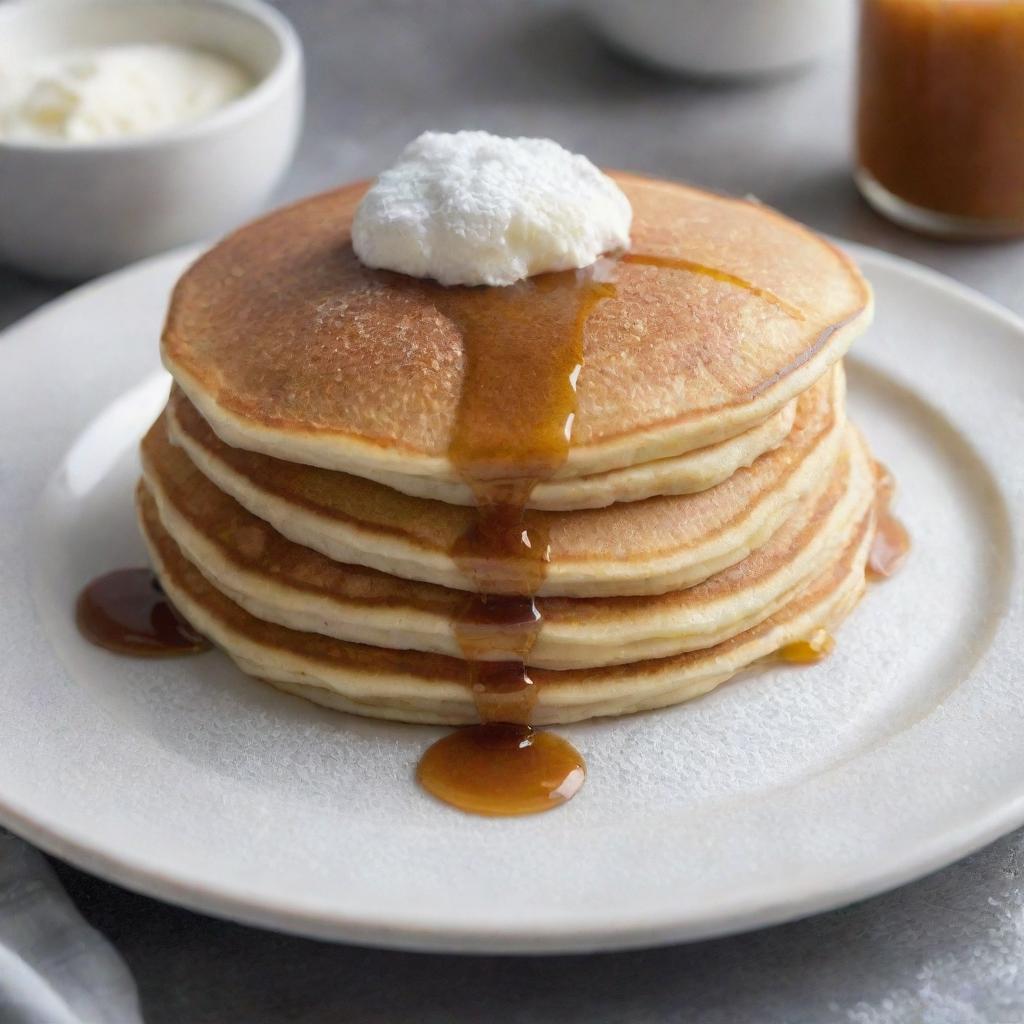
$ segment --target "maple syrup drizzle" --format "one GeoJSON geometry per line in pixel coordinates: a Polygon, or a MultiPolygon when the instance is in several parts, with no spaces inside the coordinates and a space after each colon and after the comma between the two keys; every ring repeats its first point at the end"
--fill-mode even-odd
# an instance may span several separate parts
{"type": "Polygon", "coordinates": [[[762,298],[794,319],[804,321],[806,316],[803,310],[783,299],[771,291],[721,269],[680,258],[636,253],[623,253],[620,258],[622,262],[686,271],[710,278],[736,287],[762,298]]]}
{"type": "MultiPolygon", "coordinates": [[[[909,553],[911,542],[905,526],[891,513],[890,508],[895,489],[895,481],[889,469],[882,463],[874,462],[876,527],[865,568],[867,579],[874,581],[887,579],[899,570],[909,553]]],[[[798,640],[782,646],[774,653],[777,659],[788,663],[805,664],[820,662],[834,650],[835,640],[825,628],[818,628],[807,640],[798,640]]]]}
{"type": "MultiPolygon", "coordinates": [[[[680,270],[708,277],[748,292],[768,302],[796,321],[805,322],[807,318],[803,310],[769,290],[719,268],[680,258],[629,252],[623,254],[618,258],[622,262],[680,270]]],[[[751,401],[763,394],[785,377],[797,370],[822,350],[833,335],[853,322],[864,312],[862,305],[839,320],[827,325],[819,331],[813,343],[805,348],[789,363],[779,368],[747,391],[745,398],[751,401]]]]}
{"type": "Polygon", "coordinates": [[[576,793],[585,778],[584,760],[565,739],[529,728],[538,693],[525,663],[543,624],[535,597],[546,576],[550,550],[544,516],[525,514],[529,496],[538,482],[550,478],[567,459],[576,404],[576,384],[582,364],[585,327],[597,304],[614,294],[613,261],[605,259],[583,270],[543,275],[506,288],[463,290],[454,305],[447,290],[433,296],[440,311],[454,319],[462,332],[465,360],[463,385],[449,457],[476,497],[476,517],[451,550],[455,560],[474,586],[455,625],[455,636],[469,667],[471,687],[481,724],[458,730],[428,749],[420,764],[417,777],[429,792],[464,811],[493,815],[529,814],[558,805],[576,793]]]}
{"type": "Polygon", "coordinates": [[[900,569],[909,553],[911,544],[909,534],[902,522],[891,513],[891,504],[895,489],[894,477],[885,465],[876,462],[874,467],[876,482],[876,530],[869,553],[867,564],[867,577],[875,581],[888,579],[900,569]]]}
{"type": "Polygon", "coordinates": [[[133,568],[114,571],[96,578],[81,591],[76,604],[76,624],[81,634],[93,644],[121,654],[156,657],[198,653],[211,647],[209,642],[188,623],[163,592],[152,570],[145,568],[133,568]]]}
{"type": "Polygon", "coordinates": [[[537,813],[552,809],[569,800],[585,781],[585,765],[582,757],[570,744],[553,733],[536,731],[527,725],[497,722],[490,722],[459,729],[447,735],[428,749],[419,763],[418,776],[422,784],[436,797],[467,812],[491,816],[537,813]]]}
{"type": "Polygon", "coordinates": [[[832,635],[823,628],[819,628],[806,639],[791,642],[780,647],[775,653],[776,659],[793,664],[807,664],[816,663],[826,658],[834,649],[835,641],[832,635]]]}

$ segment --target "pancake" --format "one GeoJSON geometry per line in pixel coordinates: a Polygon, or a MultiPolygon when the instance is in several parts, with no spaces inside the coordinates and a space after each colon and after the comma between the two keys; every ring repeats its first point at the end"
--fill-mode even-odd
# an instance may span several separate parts
{"type": "MultiPolygon", "coordinates": [[[[368,646],[289,629],[257,619],[220,592],[188,560],[160,524],[155,505],[140,488],[139,518],[158,578],[170,598],[194,625],[228,653],[245,672],[323,704],[362,715],[414,722],[465,724],[478,721],[470,685],[469,663],[443,655],[368,646]]],[[[821,627],[832,629],[854,605],[866,585],[864,567],[873,533],[874,513],[869,510],[847,544],[822,573],[764,622],[714,647],[671,657],[603,668],[556,671],[535,668],[530,674],[539,691],[533,719],[537,724],[575,721],[597,716],[623,714],[677,703],[705,693],[743,668],[821,627]]]]}
{"type": "MultiPolygon", "coordinates": [[[[581,597],[656,594],[693,585],[736,563],[767,541],[805,494],[827,477],[841,449],[844,433],[844,379],[840,365],[800,396],[792,431],[785,442],[714,488],[690,495],[654,497],[643,501],[567,513],[528,512],[526,522],[531,536],[545,538],[550,557],[539,595],[581,597]]],[[[360,477],[282,461],[225,445],[179,390],[168,403],[169,432],[208,479],[290,540],[342,562],[366,566],[392,575],[470,591],[474,584],[452,557],[453,547],[475,519],[476,510],[404,495],[360,477]]],[[[523,580],[517,566],[499,559],[486,568],[490,593],[513,591],[523,580]]]]}
{"type": "MultiPolygon", "coordinates": [[[[791,431],[798,401],[794,399],[762,423],[732,438],[676,456],[586,476],[541,480],[530,491],[525,507],[539,510],[566,511],[603,507],[616,502],[638,501],[652,496],[686,494],[708,489],[728,479],[736,470],[750,465],[756,458],[781,444],[791,431]]],[[[362,475],[406,494],[466,506],[476,505],[472,489],[465,483],[394,473],[364,471],[362,475]]]]}
{"type": "MultiPolygon", "coordinates": [[[[286,539],[209,482],[168,438],[163,418],[153,426],[141,445],[146,488],[140,499],[147,516],[152,501],[161,524],[189,560],[218,589],[255,617],[300,631],[315,632],[352,642],[462,656],[453,629],[467,602],[463,593],[425,583],[411,582],[359,566],[344,565],[286,539]]],[[[853,428],[848,427],[845,447],[835,466],[764,545],[742,561],[697,586],[657,596],[634,598],[542,598],[537,602],[543,624],[527,661],[529,665],[557,669],[600,666],[662,657],[717,644],[767,618],[792,596],[794,590],[821,574],[856,529],[873,498],[874,481],[869,454],[853,428]]]]}
{"type": "MultiPolygon", "coordinates": [[[[499,325],[515,324],[514,337],[502,330],[503,356],[476,431],[500,443],[511,410],[521,408],[539,384],[534,368],[552,345],[559,291],[574,275],[542,275],[502,289],[451,288],[362,266],[351,249],[350,221],[366,186],[357,183],[277,211],[229,236],[196,262],[175,287],[162,341],[163,359],[178,383],[225,443],[287,460],[368,476],[424,477],[458,484],[462,478],[450,455],[470,359],[486,358],[499,325]]],[[[587,273],[600,273],[610,295],[591,308],[583,324],[583,369],[576,383],[571,449],[555,475],[570,479],[667,459],[741,435],[763,423],[828,371],[870,321],[872,295],[850,259],[813,233],[762,205],[639,176],[618,173],[615,177],[634,206],[631,251],[605,260],[587,273]]]]}

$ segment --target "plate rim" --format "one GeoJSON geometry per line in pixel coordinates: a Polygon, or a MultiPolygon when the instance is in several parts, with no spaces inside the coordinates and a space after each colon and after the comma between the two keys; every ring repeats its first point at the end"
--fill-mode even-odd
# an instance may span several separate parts
{"type": "Polygon", "coordinates": [[[797,901],[789,897],[765,900],[710,919],[680,920],[678,913],[659,922],[613,923],[569,930],[559,926],[529,925],[505,927],[497,931],[447,924],[443,930],[414,921],[383,923],[368,916],[309,913],[268,898],[225,895],[224,891],[176,879],[68,838],[28,818],[0,797],[0,825],[42,850],[104,880],[134,892],[212,917],[304,937],[397,951],[468,955],[562,955],[625,951],[709,940],[792,922],[872,898],[921,879],[972,854],[1024,824],[1024,790],[1017,798],[992,810],[979,828],[976,821],[933,839],[923,856],[908,856],[869,877],[845,887],[819,887],[797,901]],[[956,842],[944,841],[955,834],[956,842]]]}
{"type": "MultiPolygon", "coordinates": [[[[218,889],[186,874],[177,877],[139,862],[134,856],[111,852],[95,839],[91,843],[60,829],[9,800],[0,787],[0,824],[48,852],[113,883],[205,914],[311,937],[394,949],[462,953],[531,953],[540,954],[620,950],[706,939],[793,920],[873,896],[938,870],[1024,823],[1024,772],[1014,793],[993,797],[979,814],[949,830],[932,833],[928,842],[898,860],[886,859],[877,870],[862,872],[848,885],[837,887],[827,874],[804,885],[798,896],[766,893],[762,899],[752,899],[748,892],[721,913],[694,918],[676,904],[656,921],[649,912],[637,921],[610,920],[602,926],[522,923],[489,931],[451,921],[442,926],[391,917],[386,922],[369,914],[344,914],[335,909],[318,914],[259,893],[218,889]]],[[[996,318],[1024,339],[1024,319],[989,297],[937,271],[891,253],[846,240],[836,240],[860,260],[913,278],[940,289],[988,316],[996,318]]],[[[91,292],[116,286],[119,280],[158,266],[169,266],[193,257],[202,247],[190,246],[140,262],[75,288],[27,315],[0,333],[0,361],[23,330],[29,335],[34,321],[91,292]]]]}

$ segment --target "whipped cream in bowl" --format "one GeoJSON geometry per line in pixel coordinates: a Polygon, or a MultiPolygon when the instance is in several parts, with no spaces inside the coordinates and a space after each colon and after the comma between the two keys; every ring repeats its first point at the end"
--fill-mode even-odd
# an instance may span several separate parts
{"type": "Polygon", "coordinates": [[[236,61],[216,53],[192,47],[153,43],[99,47],[40,55],[0,67],[0,140],[73,144],[142,136],[191,123],[224,107],[254,85],[252,75],[236,61]]]}
{"type": "Polygon", "coordinates": [[[265,0],[189,0],[188,4],[153,0],[20,0],[0,5],[0,261],[43,276],[81,280],[162,251],[222,234],[248,218],[257,210],[290,163],[300,129],[303,100],[301,43],[287,19],[265,0]]]}
{"type": "Polygon", "coordinates": [[[574,154],[550,139],[502,138],[479,130],[451,133],[426,132],[409,144],[392,167],[382,173],[364,196],[354,218],[351,237],[356,254],[365,265],[448,284],[506,286],[537,274],[586,267],[607,252],[628,248],[632,214],[629,201],[617,184],[582,155],[574,154]]]}

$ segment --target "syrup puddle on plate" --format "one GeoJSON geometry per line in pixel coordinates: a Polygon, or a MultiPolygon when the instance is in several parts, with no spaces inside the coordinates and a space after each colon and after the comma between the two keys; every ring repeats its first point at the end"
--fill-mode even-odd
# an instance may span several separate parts
{"type": "Polygon", "coordinates": [[[909,534],[902,522],[891,513],[891,504],[895,489],[894,477],[885,465],[875,462],[876,490],[876,530],[870,550],[867,565],[868,578],[875,581],[886,580],[899,570],[909,553],[911,545],[909,534]]]}
{"type": "Polygon", "coordinates": [[[76,603],[76,624],[80,633],[93,644],[120,654],[151,657],[161,657],[199,653],[210,648],[210,644],[177,610],[164,593],[153,571],[147,568],[132,568],[113,571],[95,579],[82,590],[76,603]]]}
{"type": "Polygon", "coordinates": [[[534,730],[530,726],[499,722],[487,722],[457,729],[428,748],[417,766],[417,777],[422,787],[439,799],[469,813],[490,816],[506,816],[538,813],[552,809],[571,799],[584,783],[586,770],[583,758],[569,742],[554,733],[534,730]]]}

